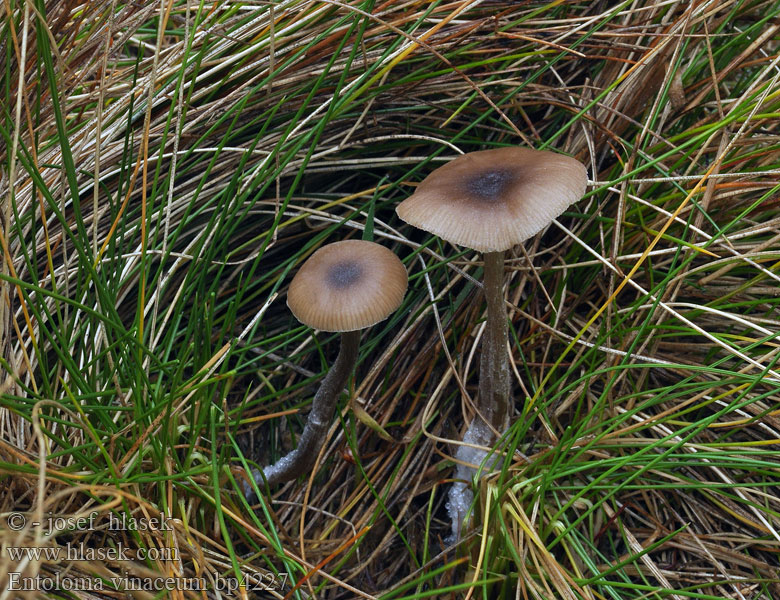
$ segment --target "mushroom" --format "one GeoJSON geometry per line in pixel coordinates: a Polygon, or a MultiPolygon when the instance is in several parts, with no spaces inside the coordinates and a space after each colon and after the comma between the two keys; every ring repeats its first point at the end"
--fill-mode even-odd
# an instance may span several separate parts
{"type": "MultiPolygon", "coordinates": [[[[400,306],[407,288],[407,271],[393,251],[373,242],[358,240],[347,240],[326,245],[316,251],[302,266],[291,282],[288,293],[287,303],[294,316],[305,325],[324,331],[341,333],[341,346],[335,362],[322,382],[312,402],[312,408],[296,448],[273,464],[252,472],[255,481],[262,484],[264,478],[269,486],[293,479],[311,469],[322,446],[325,433],[332,419],[338,398],[356,364],[361,330],[384,320],[400,306]]],[[[247,496],[251,495],[251,486],[245,488],[247,496]]]]}
{"type": "Polygon", "coordinates": [[[511,411],[507,313],[504,305],[503,288],[504,252],[531,237],[546,227],[570,205],[583,196],[587,182],[585,166],[575,159],[550,152],[516,147],[505,147],[464,154],[430,173],[419,185],[411,196],[398,205],[396,212],[401,219],[457,245],[464,246],[484,253],[484,290],[487,306],[486,322],[481,353],[477,410],[485,422],[475,418],[463,441],[477,445],[490,446],[496,432],[501,434],[508,428],[511,411]]]}

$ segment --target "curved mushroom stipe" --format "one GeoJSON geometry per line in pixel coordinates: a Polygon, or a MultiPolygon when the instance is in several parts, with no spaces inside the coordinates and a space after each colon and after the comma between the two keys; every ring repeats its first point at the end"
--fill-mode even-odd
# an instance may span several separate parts
{"type": "MultiPolygon", "coordinates": [[[[311,411],[296,448],[271,465],[264,467],[262,471],[255,469],[251,473],[259,487],[270,486],[294,479],[308,472],[315,462],[324,442],[327,430],[332,420],[340,393],[344,389],[357,360],[360,337],[360,330],[342,333],[339,353],[333,365],[322,382],[313,400],[311,411]]],[[[248,491],[252,491],[250,485],[248,491]]]]}

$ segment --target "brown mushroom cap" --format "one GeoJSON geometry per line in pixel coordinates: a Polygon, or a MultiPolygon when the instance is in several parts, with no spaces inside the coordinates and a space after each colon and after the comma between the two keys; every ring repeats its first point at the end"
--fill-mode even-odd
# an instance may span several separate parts
{"type": "Polygon", "coordinates": [[[358,240],[347,240],[323,246],[315,252],[306,260],[292,280],[288,293],[287,304],[296,318],[304,324],[323,331],[336,332],[354,331],[368,327],[385,319],[400,306],[407,288],[407,271],[396,255],[388,249],[373,242],[358,240]]]}
{"type": "Polygon", "coordinates": [[[449,242],[484,252],[504,251],[538,233],[584,194],[587,183],[587,173],[584,165],[575,159],[551,152],[515,147],[508,147],[464,154],[430,173],[419,185],[413,195],[399,204],[396,210],[399,217],[411,225],[430,232],[449,242]]]}

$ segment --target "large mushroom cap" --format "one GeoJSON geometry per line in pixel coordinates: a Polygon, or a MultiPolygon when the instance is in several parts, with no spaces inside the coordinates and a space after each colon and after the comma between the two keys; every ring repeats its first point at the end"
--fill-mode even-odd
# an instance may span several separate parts
{"type": "Polygon", "coordinates": [[[430,173],[419,185],[413,195],[399,204],[396,210],[399,217],[411,225],[430,232],[449,242],[484,252],[504,251],[536,234],[548,225],[570,205],[583,196],[587,183],[587,173],[584,165],[575,159],[551,152],[515,147],[508,147],[464,154],[430,173]]]}
{"type": "Polygon", "coordinates": [[[352,331],[365,328],[385,319],[399,307],[407,288],[407,272],[400,260],[392,251],[376,243],[359,240],[348,240],[327,245],[314,252],[294,277],[289,287],[287,303],[294,316],[304,324],[323,331],[336,332],[352,331]]]}

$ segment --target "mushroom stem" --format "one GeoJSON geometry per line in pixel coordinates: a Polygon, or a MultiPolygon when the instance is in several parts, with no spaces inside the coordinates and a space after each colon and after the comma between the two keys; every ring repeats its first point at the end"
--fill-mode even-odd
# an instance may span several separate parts
{"type": "Polygon", "coordinates": [[[504,268],[504,251],[484,253],[484,291],[487,303],[487,316],[481,351],[478,409],[489,425],[501,435],[509,425],[510,409],[509,399],[510,383],[507,347],[508,341],[508,333],[507,316],[503,294],[504,268]]]}
{"type": "Polygon", "coordinates": [[[262,486],[264,477],[269,486],[294,479],[307,472],[313,465],[323,444],[326,432],[331,422],[339,396],[356,364],[361,330],[342,332],[339,353],[333,365],[323,380],[313,399],[311,411],[296,448],[271,465],[264,467],[262,474],[257,470],[252,471],[255,481],[262,486]]]}
{"type": "MultiPolygon", "coordinates": [[[[456,480],[449,492],[448,508],[452,523],[452,536],[447,540],[449,544],[458,542],[461,536],[461,529],[474,497],[470,483],[477,472],[475,466],[484,463],[488,452],[473,448],[471,444],[487,447],[492,445],[496,438],[494,431],[503,434],[509,426],[510,408],[509,398],[510,386],[507,346],[508,338],[508,326],[503,294],[504,251],[484,253],[484,280],[483,287],[487,303],[487,315],[481,350],[479,392],[477,407],[479,414],[473,419],[464,436],[465,445],[459,447],[456,456],[458,462],[455,473],[456,480]]],[[[484,466],[489,471],[496,467],[496,460],[484,466]]]]}

